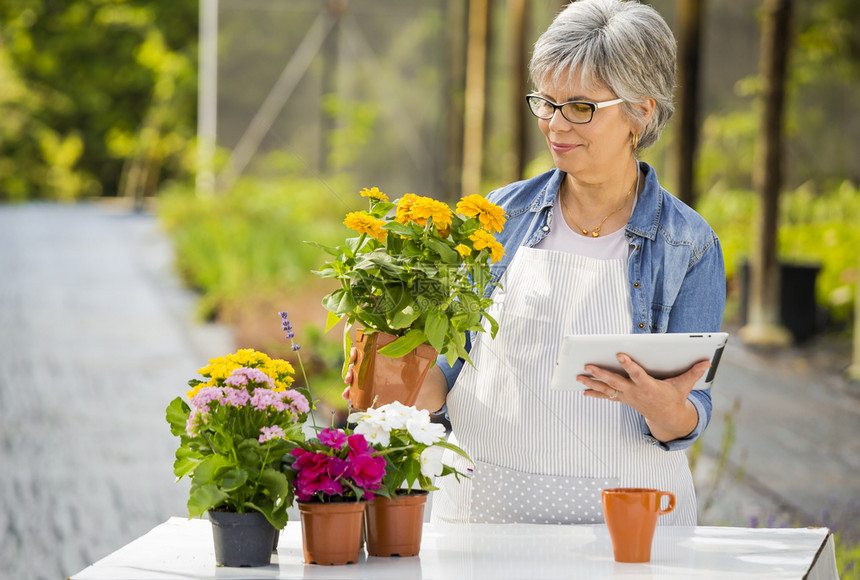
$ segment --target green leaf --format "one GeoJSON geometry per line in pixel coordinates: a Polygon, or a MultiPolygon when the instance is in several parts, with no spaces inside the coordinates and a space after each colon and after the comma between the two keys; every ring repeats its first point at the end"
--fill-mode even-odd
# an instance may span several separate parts
{"type": "Polygon", "coordinates": [[[449,325],[447,317],[438,311],[434,311],[428,312],[425,324],[424,331],[430,344],[438,351],[442,351],[449,325]]]}
{"type": "Polygon", "coordinates": [[[456,453],[469,461],[473,463],[471,459],[466,453],[466,452],[459,447],[446,441],[440,441],[434,444],[434,445],[448,449],[456,453]]]}
{"type": "Polygon", "coordinates": [[[415,309],[413,303],[396,312],[390,317],[389,324],[393,329],[400,329],[407,328],[421,315],[420,311],[415,309]]]}
{"type": "Polygon", "coordinates": [[[459,263],[460,259],[459,254],[446,243],[438,239],[427,236],[424,241],[426,245],[438,254],[444,263],[453,264],[459,263]]]}
{"type": "Polygon", "coordinates": [[[340,315],[335,314],[334,312],[328,311],[327,316],[324,333],[328,332],[341,321],[344,317],[340,315]]]}
{"type": "Polygon", "coordinates": [[[380,354],[394,358],[402,357],[410,352],[418,346],[427,342],[427,337],[422,329],[414,329],[379,350],[380,354]]]}
{"type": "Polygon", "coordinates": [[[168,406],[166,410],[166,420],[170,425],[171,433],[175,436],[180,436],[186,433],[186,425],[190,412],[190,407],[183,401],[181,397],[176,397],[168,406]]]}
{"type": "Polygon", "coordinates": [[[176,460],[174,463],[174,473],[178,479],[179,479],[193,472],[200,463],[203,457],[199,452],[181,446],[175,453],[176,460]]]}
{"type": "Polygon", "coordinates": [[[327,246],[314,241],[307,241],[307,240],[302,243],[309,244],[320,249],[333,256],[338,257],[342,252],[342,248],[333,246],[327,246]]]}
{"type": "Polygon", "coordinates": [[[343,315],[350,312],[355,309],[357,305],[352,295],[344,289],[338,289],[325,297],[322,302],[323,307],[337,315],[343,315]]]}
{"type": "Polygon", "coordinates": [[[229,495],[225,492],[221,490],[214,484],[210,483],[192,489],[190,493],[189,500],[187,504],[190,517],[201,517],[205,512],[214,507],[229,499],[229,495]]]}
{"type": "Polygon", "coordinates": [[[240,468],[234,468],[229,470],[222,476],[220,488],[226,491],[234,491],[244,485],[248,480],[248,475],[246,471],[240,468]]]}
{"type": "Polygon", "coordinates": [[[390,232],[409,238],[415,238],[419,236],[414,229],[410,226],[402,224],[398,222],[392,222],[385,225],[383,229],[387,230],[390,232]]]}

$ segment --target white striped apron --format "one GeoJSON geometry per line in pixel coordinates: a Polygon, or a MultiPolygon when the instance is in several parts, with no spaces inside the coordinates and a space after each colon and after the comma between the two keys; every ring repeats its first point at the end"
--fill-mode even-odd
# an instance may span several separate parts
{"type": "Polygon", "coordinates": [[[433,498],[432,522],[555,523],[603,523],[600,489],[611,487],[649,487],[674,492],[677,500],[676,510],[658,519],[661,525],[696,525],[695,491],[684,451],[665,451],[643,439],[637,412],[625,404],[582,396],[582,392],[562,392],[549,390],[555,359],[564,334],[629,333],[632,326],[625,259],[600,260],[562,252],[519,247],[498,289],[490,313],[500,324],[495,340],[486,333],[478,333],[470,355],[475,366],[465,365],[447,399],[452,428],[451,441],[463,447],[474,461],[473,465],[447,450],[443,460],[464,472],[473,469],[471,479],[439,478],[433,498]]]}

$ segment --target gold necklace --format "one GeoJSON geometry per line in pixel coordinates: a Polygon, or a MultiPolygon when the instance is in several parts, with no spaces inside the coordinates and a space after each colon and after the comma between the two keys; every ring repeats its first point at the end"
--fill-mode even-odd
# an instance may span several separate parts
{"type": "Polygon", "coordinates": [[[637,165],[637,174],[636,179],[631,186],[627,193],[623,204],[611,212],[603,218],[597,227],[590,230],[583,228],[577,223],[567,206],[564,198],[563,191],[561,194],[561,203],[564,210],[575,226],[581,231],[583,235],[588,235],[590,232],[592,237],[597,238],[599,235],[600,230],[607,219],[624,208],[627,204],[633,190],[639,183],[639,171],[637,165]]]}

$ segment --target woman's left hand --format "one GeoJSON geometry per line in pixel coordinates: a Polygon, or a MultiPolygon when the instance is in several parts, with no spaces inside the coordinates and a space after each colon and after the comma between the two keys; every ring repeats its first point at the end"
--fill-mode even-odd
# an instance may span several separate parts
{"type": "Polygon", "coordinates": [[[709,361],[701,361],[681,375],[663,380],[652,378],[644,369],[625,354],[618,354],[617,359],[630,378],[593,365],[587,365],[584,369],[595,378],[584,375],[577,376],[577,380],[589,389],[584,392],[585,396],[606,399],[627,404],[643,415],[654,437],[663,442],[684,437],[693,431],[698,421],[698,413],[688,398],[691,389],[711,365],[709,361]]]}

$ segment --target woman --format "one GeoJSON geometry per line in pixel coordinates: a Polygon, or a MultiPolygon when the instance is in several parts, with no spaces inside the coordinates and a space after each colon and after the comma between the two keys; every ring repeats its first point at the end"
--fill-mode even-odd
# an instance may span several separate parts
{"type": "Polygon", "coordinates": [[[602,369],[588,368],[596,379],[576,377],[588,389],[583,394],[549,390],[556,353],[565,334],[696,332],[719,331],[725,298],[725,280],[721,249],[715,234],[699,215],[662,189],[652,168],[636,160],[637,153],[655,142],[672,112],[676,46],[669,27],[653,9],[630,0],[580,0],[569,5],[537,41],[529,69],[536,90],[526,101],[545,137],[557,169],[490,193],[489,199],[505,209],[508,218],[500,237],[507,255],[494,265],[493,278],[500,280],[491,312],[501,325],[496,338],[472,332],[470,356],[475,366],[458,363],[451,368],[442,356],[425,381],[417,405],[436,411],[447,404],[454,439],[475,461],[473,466],[452,455],[446,459],[463,471],[473,469],[471,480],[440,479],[433,501],[433,521],[455,522],[602,523],[600,490],[609,487],[648,487],[671,491],[677,496],[677,508],[659,521],[679,525],[696,525],[696,505],[692,479],[684,451],[705,429],[711,412],[710,392],[690,389],[709,367],[707,361],[670,380],[656,380],[622,353],[618,358],[629,379],[602,369]]]}

